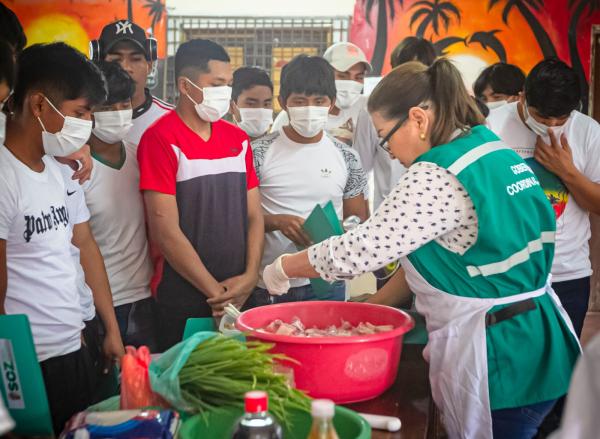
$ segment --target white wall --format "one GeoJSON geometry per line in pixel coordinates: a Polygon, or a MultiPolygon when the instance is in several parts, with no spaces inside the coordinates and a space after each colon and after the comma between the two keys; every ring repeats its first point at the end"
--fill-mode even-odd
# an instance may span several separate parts
{"type": "Polygon", "coordinates": [[[170,15],[197,15],[220,16],[348,16],[353,14],[355,0],[166,0],[167,7],[170,15]]]}

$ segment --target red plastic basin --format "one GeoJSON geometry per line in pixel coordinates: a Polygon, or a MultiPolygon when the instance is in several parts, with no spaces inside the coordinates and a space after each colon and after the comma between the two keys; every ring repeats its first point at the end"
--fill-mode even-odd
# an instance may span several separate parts
{"type": "Polygon", "coordinates": [[[272,352],[281,353],[297,361],[301,364],[288,363],[294,370],[294,377],[297,388],[306,391],[312,398],[327,398],[339,403],[350,403],[371,399],[379,395],[392,385],[395,379],[401,352],[403,335],[414,327],[414,320],[405,312],[390,307],[363,303],[341,302],[297,302],[265,306],[246,311],[238,319],[236,325],[239,330],[248,333],[248,337],[275,344],[272,352]],[[339,326],[342,319],[356,326],[361,322],[369,322],[376,325],[392,325],[396,328],[388,332],[363,336],[307,338],[272,334],[255,331],[278,319],[290,323],[293,317],[299,317],[306,327],[324,328],[331,325],[339,326]]]}

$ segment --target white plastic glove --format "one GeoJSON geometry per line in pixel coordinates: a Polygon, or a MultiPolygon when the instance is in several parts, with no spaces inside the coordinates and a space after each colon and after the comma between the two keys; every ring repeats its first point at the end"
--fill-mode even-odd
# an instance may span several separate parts
{"type": "Polygon", "coordinates": [[[263,272],[263,280],[267,289],[269,294],[279,296],[287,293],[291,286],[289,281],[290,279],[283,270],[282,263],[282,258],[289,255],[285,254],[280,256],[271,264],[266,266],[263,272]]]}

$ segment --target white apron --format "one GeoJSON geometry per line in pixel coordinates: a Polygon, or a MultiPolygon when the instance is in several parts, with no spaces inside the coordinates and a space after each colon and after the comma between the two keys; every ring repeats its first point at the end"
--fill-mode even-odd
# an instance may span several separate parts
{"type": "Polygon", "coordinates": [[[547,293],[551,296],[558,308],[561,315],[576,338],[570,319],[550,285],[550,276],[544,287],[538,290],[503,298],[487,299],[464,297],[449,294],[430,285],[416,270],[406,257],[401,259],[401,264],[406,274],[407,283],[416,296],[416,310],[425,317],[429,340],[423,353],[430,366],[429,375],[433,398],[443,417],[443,422],[450,439],[462,438],[467,439],[493,439],[488,380],[486,332],[486,313],[495,306],[514,303],[541,296],[547,293]]]}

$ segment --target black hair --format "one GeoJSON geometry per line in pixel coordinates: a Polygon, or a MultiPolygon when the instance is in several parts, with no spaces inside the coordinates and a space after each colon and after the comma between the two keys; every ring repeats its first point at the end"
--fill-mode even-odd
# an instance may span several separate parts
{"type": "Polygon", "coordinates": [[[98,61],[96,64],[100,69],[104,76],[108,92],[108,96],[103,105],[111,105],[125,101],[130,100],[133,96],[135,92],[135,83],[128,73],[116,62],[98,61]]]}
{"type": "Polygon", "coordinates": [[[32,90],[41,91],[58,107],[63,101],[81,98],[87,98],[91,107],[105,101],[107,92],[102,74],[98,68],[81,53],[72,47],[60,42],[48,44],[36,44],[27,48],[21,52],[17,62],[17,79],[13,97],[15,110],[21,110],[26,96],[32,90]]]}
{"type": "Polygon", "coordinates": [[[15,13],[4,4],[0,3],[0,40],[4,40],[11,46],[13,51],[17,53],[21,52],[25,46],[27,41],[26,37],[21,24],[18,19],[15,13]]]}
{"type": "Polygon", "coordinates": [[[281,99],[285,102],[292,93],[304,94],[308,96],[315,95],[320,95],[327,96],[333,100],[336,96],[335,78],[333,67],[323,58],[319,56],[310,56],[302,54],[295,57],[287,64],[283,68],[281,73],[280,92],[281,99]]]}
{"type": "Polygon", "coordinates": [[[515,65],[500,62],[487,67],[483,70],[474,83],[473,90],[477,97],[482,98],[484,90],[489,86],[494,93],[499,93],[511,96],[516,96],[522,91],[525,81],[525,75],[521,69],[515,65]]]}
{"type": "Polygon", "coordinates": [[[0,40],[0,82],[6,82],[9,88],[12,89],[14,86],[15,74],[15,64],[12,47],[4,40],[0,40]]]}
{"type": "Polygon", "coordinates": [[[422,38],[413,36],[410,36],[403,39],[393,50],[390,56],[391,67],[393,68],[410,61],[419,61],[429,67],[435,60],[437,56],[434,46],[431,42],[422,38]]]}
{"type": "Polygon", "coordinates": [[[478,97],[473,97],[474,100],[479,110],[485,118],[487,118],[490,112],[490,110],[486,103],[480,98],[478,97]]]}
{"type": "Polygon", "coordinates": [[[230,57],[222,46],[213,41],[205,39],[192,39],[181,44],[177,50],[175,57],[175,77],[185,76],[191,74],[187,72],[188,69],[199,72],[205,73],[209,71],[208,63],[212,60],[226,62],[230,62],[230,57]]]}
{"type": "Polygon", "coordinates": [[[556,58],[548,58],[535,66],[529,74],[525,82],[525,96],[528,106],[534,107],[542,117],[563,117],[579,107],[581,98],[581,89],[577,75],[574,70],[565,63],[556,58]]]}
{"type": "Polygon", "coordinates": [[[266,86],[273,92],[273,84],[267,72],[263,69],[254,65],[253,67],[243,67],[239,68],[233,73],[232,94],[232,100],[236,102],[242,92],[256,86],[266,86]]]}

